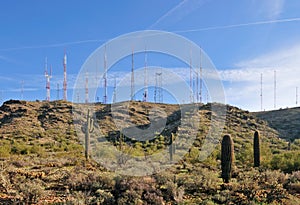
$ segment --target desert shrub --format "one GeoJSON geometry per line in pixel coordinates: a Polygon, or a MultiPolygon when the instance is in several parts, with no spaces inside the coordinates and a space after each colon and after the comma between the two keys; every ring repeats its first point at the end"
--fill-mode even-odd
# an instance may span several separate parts
{"type": "Polygon", "coordinates": [[[256,169],[252,169],[248,171],[240,172],[237,177],[237,182],[233,183],[231,189],[233,193],[233,197],[232,200],[236,203],[241,204],[240,199],[243,198],[243,204],[252,202],[263,203],[281,203],[287,197],[287,193],[282,184],[286,183],[287,178],[285,174],[278,171],[274,171],[268,170],[264,172],[260,172],[256,169]]]}
{"type": "Polygon", "coordinates": [[[296,171],[292,173],[289,178],[290,182],[293,183],[300,182],[300,171],[296,171]]]}
{"type": "Polygon", "coordinates": [[[10,156],[10,149],[11,151],[10,146],[9,144],[1,144],[0,147],[0,158],[5,158],[10,156]]]}
{"type": "Polygon", "coordinates": [[[213,171],[209,170],[206,168],[200,168],[194,174],[183,177],[178,183],[183,185],[185,187],[185,191],[188,193],[193,195],[201,193],[211,194],[215,194],[220,187],[221,180],[218,176],[218,172],[213,171]]]}
{"type": "Polygon", "coordinates": [[[190,150],[186,160],[187,161],[191,163],[195,163],[199,161],[199,157],[200,151],[197,149],[199,148],[193,147],[191,148],[190,149],[190,150]]]}
{"type": "Polygon", "coordinates": [[[253,146],[249,143],[245,143],[238,152],[235,152],[237,166],[238,165],[245,167],[253,166],[253,146]]]}
{"type": "Polygon", "coordinates": [[[268,168],[269,168],[272,166],[270,165],[273,154],[269,144],[265,142],[262,142],[260,145],[261,151],[260,149],[261,159],[261,167],[268,168]]]}
{"type": "Polygon", "coordinates": [[[45,157],[46,155],[45,149],[42,147],[38,145],[32,145],[29,150],[30,153],[35,154],[36,154],[41,157],[45,157]]]}
{"type": "Polygon", "coordinates": [[[118,205],[119,204],[151,204],[155,205],[156,204],[158,205],[163,204],[163,199],[162,194],[160,190],[156,188],[152,182],[148,182],[140,179],[141,178],[122,178],[124,179],[117,178],[116,181],[115,189],[115,194],[114,194],[118,205]]]}
{"type": "Polygon", "coordinates": [[[41,181],[40,180],[36,180],[30,181],[31,180],[27,180],[19,183],[18,190],[21,194],[23,198],[23,200],[27,202],[28,203],[34,203],[38,202],[39,199],[45,195],[44,187],[41,185],[41,181]]]}
{"type": "Polygon", "coordinates": [[[76,167],[73,172],[69,174],[67,181],[66,179],[66,183],[70,188],[71,190],[78,191],[88,191],[94,194],[97,190],[102,189],[107,190],[111,189],[115,186],[115,182],[112,174],[104,173],[99,174],[98,172],[89,172],[80,167],[76,167]]]}
{"type": "Polygon", "coordinates": [[[30,147],[23,142],[16,142],[12,145],[11,152],[13,154],[17,154],[26,155],[30,153],[30,147]]]}
{"type": "Polygon", "coordinates": [[[300,169],[300,152],[298,151],[289,151],[291,152],[287,152],[280,154],[274,155],[270,163],[272,169],[279,169],[285,172],[290,173],[292,172],[300,169]]]}
{"type": "Polygon", "coordinates": [[[111,192],[106,191],[101,189],[100,189],[95,192],[96,199],[92,202],[93,205],[93,203],[97,204],[94,202],[99,202],[101,204],[109,205],[113,205],[115,204],[115,200],[114,197],[111,192]]]}
{"type": "Polygon", "coordinates": [[[294,172],[290,175],[288,179],[288,183],[286,183],[285,187],[287,187],[288,191],[292,193],[300,193],[300,171],[296,171],[294,172]]]}

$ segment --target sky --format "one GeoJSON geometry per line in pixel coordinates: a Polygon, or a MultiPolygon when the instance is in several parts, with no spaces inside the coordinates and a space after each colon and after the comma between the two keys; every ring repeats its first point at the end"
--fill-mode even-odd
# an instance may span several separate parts
{"type": "MultiPolygon", "coordinates": [[[[176,33],[192,41],[202,48],[214,64],[221,78],[227,103],[251,111],[261,111],[261,73],[263,77],[262,91],[263,95],[262,110],[269,110],[296,106],[296,87],[300,87],[299,77],[300,73],[300,1],[294,0],[250,0],[238,1],[230,0],[226,1],[208,0],[157,0],[149,1],[143,0],[89,1],[29,0],[25,1],[9,0],[0,2],[0,102],[10,99],[44,100],[46,95],[44,71],[45,57],[47,57],[49,67],[52,66],[51,93],[51,100],[62,99],[62,91],[63,69],[62,62],[65,51],[68,57],[68,100],[72,100],[74,83],[82,65],[94,50],[108,41],[126,33],[145,30],[159,30],[176,33]],[[276,69],[276,103],[274,103],[274,73],[276,69]]],[[[167,58],[158,58],[153,54],[148,54],[148,64],[155,66],[161,66],[182,71],[186,65],[167,58]]],[[[130,60],[124,59],[119,68],[118,73],[127,73],[130,69],[130,60]]],[[[143,67],[143,55],[137,62],[137,67],[143,67]]],[[[109,80],[110,90],[113,85],[113,80],[109,80]]],[[[99,96],[103,95],[99,89],[99,96]]]]}

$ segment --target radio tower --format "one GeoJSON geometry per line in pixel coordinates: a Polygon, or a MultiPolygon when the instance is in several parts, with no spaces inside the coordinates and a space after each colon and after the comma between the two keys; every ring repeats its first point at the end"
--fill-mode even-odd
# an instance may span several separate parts
{"type": "Polygon", "coordinates": [[[261,72],[260,83],[260,93],[261,107],[261,111],[263,111],[263,75],[261,72]]]}
{"type": "Polygon", "coordinates": [[[145,60],[144,75],[144,91],[143,98],[143,102],[147,102],[148,100],[147,101],[148,97],[148,86],[147,71],[147,57],[146,48],[145,50],[145,60]]]}
{"type": "Polygon", "coordinates": [[[105,45],[104,58],[104,78],[103,76],[104,80],[104,90],[103,103],[106,104],[107,102],[107,60],[106,51],[106,47],[105,45]]]}
{"type": "Polygon", "coordinates": [[[200,89],[199,93],[200,103],[202,103],[202,51],[200,47],[200,89]]]}
{"type": "Polygon", "coordinates": [[[131,96],[131,101],[135,100],[134,99],[135,88],[134,87],[134,51],[132,48],[132,61],[131,76],[131,94],[130,98],[131,96]]]}
{"type": "Polygon", "coordinates": [[[50,101],[50,80],[52,77],[52,65],[50,68],[50,75],[48,72],[47,59],[46,57],[45,64],[45,70],[46,86],[46,101],[50,101]]]}
{"type": "Polygon", "coordinates": [[[162,86],[162,72],[156,72],[155,75],[155,83],[154,98],[155,103],[162,103],[163,99],[162,86]]]}
{"type": "Polygon", "coordinates": [[[63,89],[64,93],[63,100],[67,101],[67,70],[66,72],[67,66],[67,56],[65,51],[63,60],[64,74],[63,89]]]}
{"type": "Polygon", "coordinates": [[[192,63],[191,54],[191,50],[190,52],[190,103],[193,103],[193,90],[192,87],[193,89],[192,78],[192,63]]]}
{"type": "Polygon", "coordinates": [[[114,77],[114,83],[113,96],[113,103],[116,103],[116,77],[114,77]]]}
{"type": "Polygon", "coordinates": [[[89,94],[88,91],[89,93],[88,86],[88,75],[86,72],[85,85],[85,103],[88,103],[89,101],[89,94]]]}
{"type": "Polygon", "coordinates": [[[277,87],[276,83],[277,85],[276,76],[276,70],[274,70],[274,109],[276,109],[276,85],[277,87]]]}

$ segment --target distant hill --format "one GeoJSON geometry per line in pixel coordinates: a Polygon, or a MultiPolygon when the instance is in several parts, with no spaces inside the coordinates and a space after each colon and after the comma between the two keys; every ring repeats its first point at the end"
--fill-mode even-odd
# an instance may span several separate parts
{"type": "Polygon", "coordinates": [[[284,139],[294,141],[292,140],[299,139],[300,137],[300,107],[295,107],[297,108],[289,108],[270,111],[258,112],[253,113],[255,116],[267,122],[270,127],[278,131],[279,135],[279,137],[284,139]]]}

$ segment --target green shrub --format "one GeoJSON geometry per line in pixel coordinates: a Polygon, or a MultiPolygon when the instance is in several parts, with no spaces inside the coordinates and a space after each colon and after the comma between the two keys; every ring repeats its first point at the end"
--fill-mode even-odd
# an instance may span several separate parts
{"type": "Polygon", "coordinates": [[[270,162],[272,170],[273,169],[279,169],[285,172],[290,173],[294,171],[296,171],[300,169],[300,151],[291,151],[280,154],[274,155],[270,162]]]}
{"type": "Polygon", "coordinates": [[[5,158],[10,156],[10,153],[11,149],[9,144],[1,144],[0,147],[0,158],[5,158]]]}

